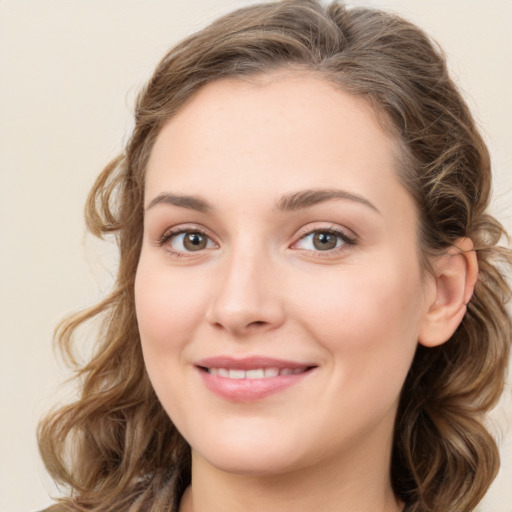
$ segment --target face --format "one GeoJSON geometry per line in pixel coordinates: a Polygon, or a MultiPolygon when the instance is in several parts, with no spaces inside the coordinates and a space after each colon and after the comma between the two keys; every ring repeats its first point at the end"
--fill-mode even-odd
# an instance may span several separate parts
{"type": "Polygon", "coordinates": [[[417,216],[412,198],[398,180],[394,145],[365,101],[338,90],[314,76],[275,76],[250,82],[224,80],[207,85],[160,131],[147,166],[144,237],[135,290],[137,315],[147,371],[163,407],[192,448],[194,458],[226,471],[256,474],[276,473],[311,467],[328,459],[334,462],[388,455],[399,394],[413,357],[425,311],[424,279],[419,263],[417,241],[417,216]]]}

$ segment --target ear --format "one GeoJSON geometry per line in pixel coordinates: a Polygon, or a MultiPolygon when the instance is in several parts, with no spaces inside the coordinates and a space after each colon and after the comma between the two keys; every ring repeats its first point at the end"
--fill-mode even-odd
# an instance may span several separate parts
{"type": "Polygon", "coordinates": [[[465,315],[466,307],[472,296],[478,275],[478,265],[477,258],[473,243],[469,238],[462,238],[449,248],[447,252],[437,258],[434,262],[433,290],[429,295],[426,312],[420,327],[419,338],[419,343],[428,347],[438,346],[450,339],[465,315]]]}

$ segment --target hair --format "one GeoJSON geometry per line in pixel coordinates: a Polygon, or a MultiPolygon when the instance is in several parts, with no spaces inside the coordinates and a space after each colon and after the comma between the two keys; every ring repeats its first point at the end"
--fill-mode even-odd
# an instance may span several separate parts
{"type": "Polygon", "coordinates": [[[485,414],[495,405],[503,389],[511,338],[511,324],[505,308],[511,292],[504,275],[512,261],[511,251],[498,244],[506,234],[499,222],[487,213],[491,187],[490,156],[464,100],[448,74],[444,54],[419,28],[395,15],[367,8],[347,8],[336,1],[326,7],[313,0],[287,0],[245,7],[223,17],[169,50],[138,97],[135,112],[135,127],[124,151],[103,170],[90,193],[86,207],[87,228],[97,236],[115,233],[121,254],[114,290],[103,302],[64,321],[56,331],[56,339],[74,371],[81,388],[79,399],[50,413],[39,425],[39,445],[46,467],[56,481],[70,490],[56,507],[73,511],[162,511],[177,507],[183,490],[190,482],[190,449],[157,400],[144,366],[134,306],[134,281],[142,240],[145,166],[160,128],[204,85],[225,78],[243,78],[295,69],[312,73],[344,91],[366,99],[384,119],[400,146],[399,177],[416,202],[419,215],[418,239],[421,255],[438,254],[466,236],[474,242],[480,274],[462,322],[449,341],[433,349],[419,346],[403,387],[395,427],[390,474],[394,491],[409,512],[446,511],[469,512],[478,504],[499,469],[499,452],[485,425],[485,414]],[[102,319],[92,358],[81,364],[74,355],[77,328],[94,318],[102,319]]]}

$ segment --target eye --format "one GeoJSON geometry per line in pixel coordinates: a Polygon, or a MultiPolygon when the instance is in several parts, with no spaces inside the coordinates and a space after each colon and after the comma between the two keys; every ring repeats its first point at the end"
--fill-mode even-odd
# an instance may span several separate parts
{"type": "Polygon", "coordinates": [[[324,252],[336,250],[347,244],[354,244],[355,240],[347,236],[343,231],[332,228],[328,229],[320,229],[312,231],[301,237],[293,246],[293,248],[311,251],[319,251],[324,252]]]}
{"type": "Polygon", "coordinates": [[[181,229],[177,231],[166,231],[159,241],[159,245],[166,245],[172,253],[177,254],[196,252],[216,247],[216,244],[202,231],[195,229],[181,229]]]}

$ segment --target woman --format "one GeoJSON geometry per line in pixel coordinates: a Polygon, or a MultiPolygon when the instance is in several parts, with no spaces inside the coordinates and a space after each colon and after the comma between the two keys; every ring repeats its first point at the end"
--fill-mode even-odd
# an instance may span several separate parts
{"type": "Polygon", "coordinates": [[[488,153],[465,104],[447,73],[443,57],[420,30],[399,18],[378,11],[296,0],[254,6],[232,13],[179,44],[164,57],[138,101],[133,134],[124,153],[107,166],[92,190],[87,208],[88,227],[94,234],[117,233],[121,257],[115,291],[102,303],[62,324],[58,338],[68,352],[74,329],[100,314],[104,321],[95,356],[77,371],[83,385],[80,400],[52,414],[40,426],[40,448],[50,473],[72,491],[56,508],[66,510],[178,510],[182,512],[253,510],[394,511],[472,511],[496,474],[499,462],[497,448],[482,420],[501,394],[510,344],[510,321],[504,308],[510,292],[498,263],[511,263],[510,251],[496,245],[505,231],[487,212],[491,179],[488,153]]]}

